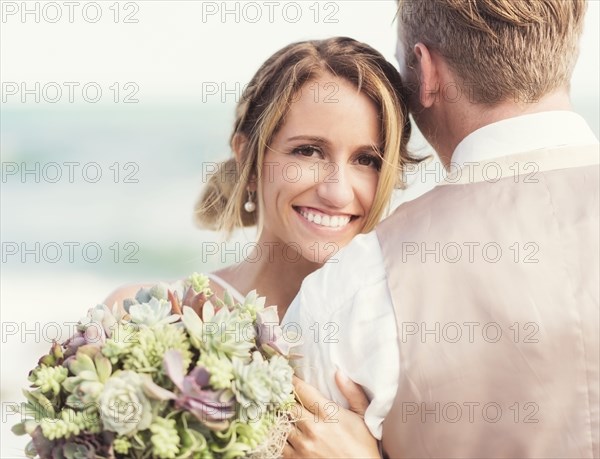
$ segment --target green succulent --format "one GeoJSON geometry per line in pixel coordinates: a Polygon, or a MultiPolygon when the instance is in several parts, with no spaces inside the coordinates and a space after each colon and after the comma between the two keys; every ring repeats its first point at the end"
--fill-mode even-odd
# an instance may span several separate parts
{"type": "Polygon", "coordinates": [[[100,415],[104,428],[121,436],[126,436],[130,437],[140,431],[147,429],[151,424],[153,415],[151,403],[143,391],[144,377],[132,371],[118,371],[107,380],[98,400],[100,415]]]}
{"type": "Polygon", "coordinates": [[[116,453],[124,455],[127,455],[132,445],[131,444],[130,440],[126,437],[116,437],[113,443],[113,447],[116,453]]]}
{"type": "Polygon", "coordinates": [[[127,354],[123,356],[123,369],[150,374],[156,383],[164,386],[170,386],[170,379],[165,376],[163,365],[163,361],[165,354],[168,350],[174,349],[180,351],[183,357],[184,367],[187,368],[191,362],[191,357],[190,346],[183,328],[168,324],[164,324],[154,328],[143,327],[138,331],[137,338],[138,342],[136,346],[132,346],[127,354]]]}
{"type": "Polygon", "coordinates": [[[102,349],[102,353],[109,359],[113,365],[116,365],[125,358],[138,343],[139,326],[129,323],[123,323],[119,322],[115,328],[113,333],[109,339],[107,339],[105,344],[102,349]]]}
{"type": "Polygon", "coordinates": [[[66,367],[60,366],[53,367],[42,364],[34,369],[29,376],[29,380],[44,393],[54,397],[58,396],[61,390],[61,384],[64,382],[68,375],[68,370],[66,367]]]}
{"type": "Polygon", "coordinates": [[[97,433],[101,431],[99,419],[93,410],[81,411],[77,411],[67,408],[60,412],[58,418],[45,418],[40,421],[40,426],[42,430],[44,437],[49,440],[53,440],[61,438],[67,438],[72,436],[76,436],[83,432],[92,433],[97,433]]]}
{"type": "Polygon", "coordinates": [[[188,277],[184,283],[185,287],[191,287],[197,293],[204,293],[208,297],[212,295],[212,292],[209,287],[210,282],[208,277],[204,275],[196,273],[194,273],[188,277]]]}
{"type": "Polygon", "coordinates": [[[269,386],[271,390],[271,402],[281,405],[290,403],[294,399],[293,392],[293,386],[292,382],[293,376],[293,371],[288,362],[285,358],[279,355],[273,355],[269,361],[269,386]]]}
{"type": "Polygon", "coordinates": [[[108,358],[102,355],[99,349],[94,346],[86,345],[79,348],[74,359],[68,362],[68,366],[70,371],[74,376],[69,377],[64,380],[63,385],[64,389],[70,394],[67,398],[66,405],[75,408],[80,408],[90,406],[95,406],[106,382],[112,373],[112,365],[108,358]]]}
{"type": "Polygon", "coordinates": [[[257,317],[257,314],[265,309],[265,305],[266,297],[259,297],[256,291],[252,290],[246,297],[244,303],[239,305],[239,309],[241,313],[248,316],[250,320],[255,321],[257,317]]]}
{"type": "Polygon", "coordinates": [[[175,322],[179,319],[178,315],[171,314],[171,304],[164,300],[159,300],[155,298],[151,298],[148,302],[144,303],[133,304],[129,308],[129,313],[131,317],[131,321],[139,325],[144,325],[150,327],[160,326],[165,323],[171,323],[175,322]]]}
{"type": "Polygon", "coordinates": [[[271,402],[272,397],[270,379],[269,364],[259,352],[253,352],[253,359],[249,364],[234,358],[233,365],[235,378],[232,387],[238,401],[242,407],[254,406],[258,405],[263,406],[271,402]]]}
{"type": "Polygon", "coordinates": [[[182,320],[189,335],[191,344],[202,352],[213,353],[222,358],[249,360],[249,354],[255,344],[256,333],[251,319],[236,310],[231,311],[226,307],[222,307],[216,311],[211,302],[207,302],[203,308],[201,319],[192,308],[187,307],[183,308],[182,320]]]}
{"type": "Polygon", "coordinates": [[[163,459],[175,459],[179,452],[179,447],[180,439],[176,427],[176,423],[174,419],[167,419],[160,417],[155,417],[149,428],[152,433],[151,439],[152,449],[154,456],[163,459]]]}
{"type": "Polygon", "coordinates": [[[229,359],[219,357],[210,353],[202,353],[197,362],[199,366],[203,366],[210,374],[209,384],[215,389],[231,389],[231,383],[234,377],[233,364],[229,359]]]}

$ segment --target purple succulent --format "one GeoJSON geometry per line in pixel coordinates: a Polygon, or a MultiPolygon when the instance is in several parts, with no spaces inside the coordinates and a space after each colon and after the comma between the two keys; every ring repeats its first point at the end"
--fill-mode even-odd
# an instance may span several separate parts
{"type": "Polygon", "coordinates": [[[32,443],[30,451],[38,455],[40,459],[115,459],[112,445],[114,438],[114,434],[110,432],[105,432],[98,434],[82,434],[65,439],[49,440],[43,436],[41,427],[38,426],[32,434],[32,443]]]}
{"type": "Polygon", "coordinates": [[[65,358],[73,357],[81,345],[91,345],[99,348],[105,344],[107,338],[111,337],[115,325],[124,317],[125,312],[115,304],[112,308],[102,304],[89,309],[87,315],[79,321],[75,334],[68,339],[63,345],[65,358]]]}
{"type": "Polygon", "coordinates": [[[279,324],[279,318],[276,306],[270,306],[257,312],[256,322],[257,346],[268,353],[272,350],[288,358],[292,346],[285,338],[281,327],[279,324]]]}
{"type": "Polygon", "coordinates": [[[168,290],[167,294],[168,300],[171,305],[171,313],[182,315],[182,308],[185,306],[191,307],[199,316],[202,316],[202,311],[204,304],[208,301],[208,297],[205,291],[197,292],[192,285],[186,288],[186,289],[181,300],[177,291],[168,290]]]}
{"type": "Polygon", "coordinates": [[[173,382],[179,390],[179,394],[174,396],[176,406],[191,413],[201,422],[213,430],[223,430],[229,426],[228,420],[235,415],[235,399],[233,393],[223,390],[219,391],[211,390],[209,384],[210,374],[204,367],[196,366],[187,377],[184,373],[183,359],[179,351],[171,350],[165,354],[164,361],[165,370],[173,382]]]}
{"type": "Polygon", "coordinates": [[[198,293],[191,285],[186,291],[182,301],[182,306],[188,306],[192,308],[199,316],[202,316],[202,310],[204,305],[208,300],[207,296],[204,291],[198,293]]]}
{"type": "Polygon", "coordinates": [[[88,344],[86,339],[84,333],[78,330],[76,333],[63,343],[64,353],[64,357],[68,358],[75,355],[77,352],[78,348],[84,345],[88,344]]]}

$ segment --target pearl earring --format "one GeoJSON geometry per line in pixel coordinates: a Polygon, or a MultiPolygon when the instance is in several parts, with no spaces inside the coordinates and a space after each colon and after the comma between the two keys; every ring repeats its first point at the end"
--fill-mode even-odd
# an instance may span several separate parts
{"type": "Polygon", "coordinates": [[[255,211],[256,209],[256,205],[254,201],[254,196],[255,192],[253,191],[248,191],[248,198],[247,202],[244,203],[244,208],[246,212],[251,213],[255,211]]]}

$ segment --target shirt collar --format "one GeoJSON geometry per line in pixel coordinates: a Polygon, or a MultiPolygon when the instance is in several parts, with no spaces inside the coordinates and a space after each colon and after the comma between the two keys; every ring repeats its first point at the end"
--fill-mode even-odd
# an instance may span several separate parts
{"type": "Polygon", "coordinates": [[[552,111],[525,115],[499,121],[485,126],[473,132],[463,139],[456,148],[452,156],[451,163],[462,168],[467,162],[479,162],[510,155],[542,149],[564,146],[589,145],[597,144],[598,140],[584,119],[575,112],[567,111],[552,111]]]}

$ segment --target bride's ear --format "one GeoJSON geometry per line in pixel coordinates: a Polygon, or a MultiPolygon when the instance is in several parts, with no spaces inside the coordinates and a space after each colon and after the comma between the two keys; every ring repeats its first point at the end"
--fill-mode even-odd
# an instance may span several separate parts
{"type": "Polygon", "coordinates": [[[240,133],[236,133],[232,140],[232,147],[236,160],[240,165],[242,164],[246,154],[245,150],[248,143],[248,139],[245,135],[240,133]]]}
{"type": "MultiPolygon", "coordinates": [[[[248,139],[245,135],[240,133],[236,133],[232,140],[232,147],[237,163],[240,168],[243,163],[247,154],[248,154],[246,150],[248,143],[248,139]]],[[[248,184],[248,191],[256,191],[256,176],[253,172],[249,177],[248,184]]]]}
{"type": "Polygon", "coordinates": [[[414,45],[413,51],[416,57],[419,82],[419,99],[420,103],[423,107],[428,108],[432,106],[438,96],[440,88],[440,79],[437,56],[434,56],[431,50],[424,44],[420,42],[414,45]]]}

